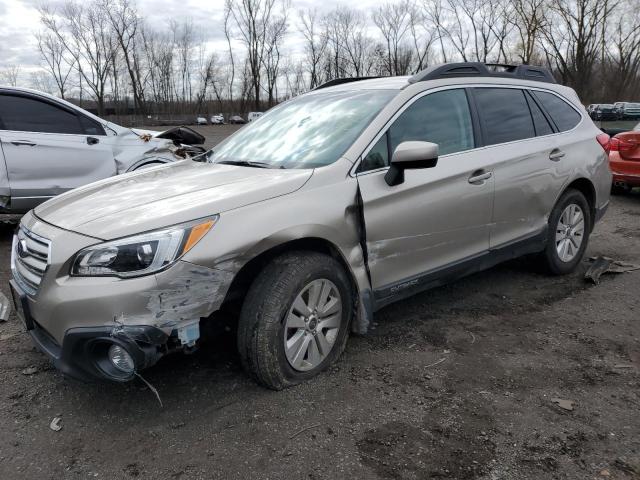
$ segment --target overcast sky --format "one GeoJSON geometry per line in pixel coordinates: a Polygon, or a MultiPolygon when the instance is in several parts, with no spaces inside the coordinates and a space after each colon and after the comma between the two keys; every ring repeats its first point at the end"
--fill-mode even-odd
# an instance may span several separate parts
{"type": "MultiPolygon", "coordinates": [[[[10,65],[19,65],[23,72],[32,70],[40,65],[34,34],[41,29],[37,7],[44,0],[0,0],[0,68],[10,65]]],[[[138,10],[148,23],[158,29],[165,28],[170,18],[192,18],[195,24],[211,42],[211,48],[222,47],[220,43],[223,39],[222,22],[224,0],[137,0],[138,10]]],[[[316,6],[319,10],[328,10],[342,3],[353,7],[356,3],[337,0],[291,0],[292,13],[300,9],[316,6]]],[[[298,50],[299,36],[294,28],[290,28],[291,32],[287,41],[288,48],[292,51],[298,50]]],[[[358,0],[357,7],[364,9],[369,9],[388,0],[358,0]]],[[[63,0],[52,0],[57,3],[63,0]]]]}

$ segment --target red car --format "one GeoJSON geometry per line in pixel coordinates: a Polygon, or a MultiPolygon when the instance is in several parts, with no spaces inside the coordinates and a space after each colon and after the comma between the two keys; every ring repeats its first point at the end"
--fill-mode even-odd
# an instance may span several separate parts
{"type": "Polygon", "coordinates": [[[612,193],[625,193],[636,187],[640,187],[640,123],[631,131],[617,134],[609,140],[609,155],[610,167],[613,174],[613,180],[612,193]]]}

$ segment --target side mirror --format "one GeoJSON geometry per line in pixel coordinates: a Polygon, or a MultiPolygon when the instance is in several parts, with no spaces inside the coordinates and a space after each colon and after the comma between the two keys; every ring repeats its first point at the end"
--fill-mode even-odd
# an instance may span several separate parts
{"type": "Polygon", "coordinates": [[[390,167],[385,176],[386,183],[390,186],[398,185],[404,182],[404,169],[413,169],[432,168],[436,166],[438,159],[438,145],[430,142],[416,141],[407,141],[399,144],[393,154],[390,167]]]}

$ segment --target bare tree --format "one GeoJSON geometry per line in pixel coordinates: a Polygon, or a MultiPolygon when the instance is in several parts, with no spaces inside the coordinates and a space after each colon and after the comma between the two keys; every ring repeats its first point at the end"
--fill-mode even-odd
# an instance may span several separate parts
{"type": "Polygon", "coordinates": [[[305,52],[305,60],[309,75],[309,88],[312,89],[318,86],[321,82],[321,63],[326,51],[328,41],[328,37],[320,31],[319,22],[319,15],[317,9],[309,9],[305,11],[299,11],[299,15],[300,25],[299,30],[305,40],[304,48],[305,52]]]}
{"type": "Polygon", "coordinates": [[[563,83],[571,85],[581,97],[589,97],[592,93],[592,79],[600,54],[601,45],[602,23],[606,20],[605,13],[600,0],[551,0],[547,10],[547,17],[543,31],[544,39],[543,48],[550,64],[555,68],[563,83]]]}
{"type": "Polygon", "coordinates": [[[71,73],[73,69],[73,61],[68,59],[66,47],[62,43],[59,37],[51,33],[43,34],[39,32],[36,36],[41,57],[45,64],[47,70],[55,82],[58,93],[64,100],[71,73]]]}
{"type": "Polygon", "coordinates": [[[19,65],[10,65],[0,71],[0,80],[10,86],[14,87],[18,86],[21,69],[19,65]]]}
{"type": "Polygon", "coordinates": [[[410,34],[412,23],[411,11],[412,5],[409,0],[404,0],[399,3],[387,3],[380,6],[373,11],[373,21],[380,31],[384,40],[386,48],[386,59],[385,66],[387,75],[405,75],[409,72],[413,51],[405,42],[406,37],[410,34]]]}
{"type": "Polygon", "coordinates": [[[141,113],[145,112],[144,84],[143,80],[137,43],[138,43],[139,33],[141,22],[134,4],[132,0],[101,0],[101,7],[112,28],[120,50],[120,54],[126,68],[134,101],[134,105],[141,113]]]}
{"type": "Polygon", "coordinates": [[[106,91],[116,51],[116,41],[103,10],[96,3],[80,4],[69,1],[58,11],[46,4],[40,7],[41,22],[50,33],[56,36],[65,47],[74,67],[79,73],[83,81],[95,97],[99,114],[103,114],[106,91]]]}
{"type": "Polygon", "coordinates": [[[238,38],[245,46],[247,53],[247,60],[256,109],[260,109],[260,101],[262,70],[264,59],[270,19],[276,6],[277,0],[226,0],[228,8],[237,28],[238,38]]]}
{"type": "Polygon", "coordinates": [[[513,0],[513,16],[510,18],[517,33],[519,41],[516,54],[520,61],[525,64],[530,64],[536,56],[536,49],[539,48],[539,43],[545,24],[545,20],[544,10],[547,0],[513,0]]]}
{"type": "Polygon", "coordinates": [[[263,57],[263,64],[266,80],[266,90],[268,98],[268,107],[273,106],[276,96],[274,93],[277,87],[277,82],[280,75],[280,67],[282,43],[285,37],[287,30],[287,16],[273,16],[267,26],[267,31],[265,37],[265,53],[263,57]]]}

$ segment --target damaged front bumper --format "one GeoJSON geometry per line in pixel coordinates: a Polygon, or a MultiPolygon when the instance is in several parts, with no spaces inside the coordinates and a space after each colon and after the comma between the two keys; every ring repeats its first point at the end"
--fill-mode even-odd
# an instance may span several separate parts
{"type": "Polygon", "coordinates": [[[28,331],[34,343],[38,349],[49,357],[55,367],[62,373],[78,380],[89,382],[99,379],[103,379],[122,382],[131,380],[137,372],[153,365],[164,355],[163,351],[167,343],[169,336],[158,328],[149,326],[126,326],[116,330],[112,327],[81,327],[69,329],[65,334],[61,345],[42,328],[37,322],[33,322],[33,327],[28,331]],[[109,361],[108,350],[112,345],[116,345],[126,350],[133,360],[134,366],[130,372],[117,369],[109,361]]]}
{"type": "MultiPolygon", "coordinates": [[[[50,357],[57,368],[66,374],[84,380],[100,378],[118,381],[128,381],[139,371],[149,367],[165,354],[179,350],[192,351],[200,336],[199,322],[219,309],[232,279],[231,273],[180,260],[165,270],[152,275],[127,279],[111,277],[73,277],[69,275],[70,264],[76,253],[97,240],[46,224],[30,213],[23,219],[22,226],[50,242],[49,257],[46,269],[35,292],[28,292],[16,278],[17,270],[11,283],[15,305],[37,347],[50,357]],[[111,345],[115,345],[127,354],[126,363],[134,365],[131,371],[117,371],[108,363],[111,345]]],[[[12,254],[12,264],[19,260],[16,256],[25,251],[15,248],[12,254]]]]}

